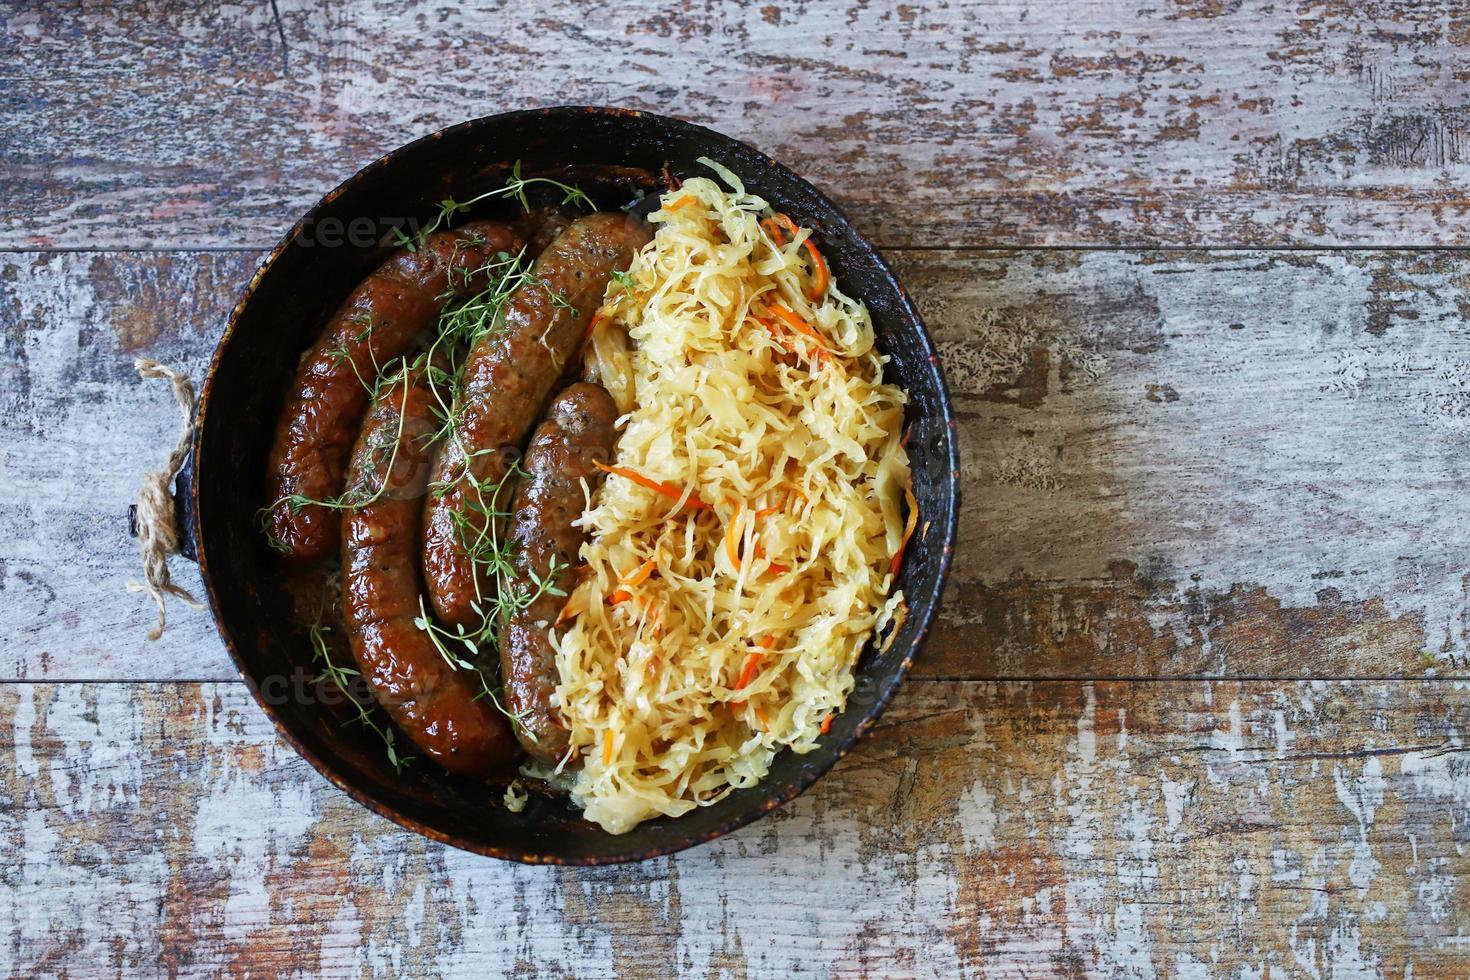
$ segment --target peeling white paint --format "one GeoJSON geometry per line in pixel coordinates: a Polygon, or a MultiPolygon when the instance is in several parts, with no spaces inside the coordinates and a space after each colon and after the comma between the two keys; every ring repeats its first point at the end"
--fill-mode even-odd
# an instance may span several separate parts
{"type": "Polygon", "coordinates": [[[1165,776],[1161,780],[1162,797],[1166,816],[1166,828],[1172,835],[1178,831],[1183,821],[1185,807],[1194,791],[1194,782],[1174,781],[1165,776]]]}
{"type": "Polygon", "coordinates": [[[1463,752],[1431,750],[1417,721],[1450,687],[1439,683],[1194,683],[1155,688],[1099,683],[992,685],[914,683],[878,732],[813,791],[747,830],[673,858],[620,869],[561,870],[500,864],[432,845],[370,816],[293,758],[239,686],[20,685],[0,764],[31,797],[21,817],[0,820],[9,871],[0,871],[0,934],[31,963],[75,921],[93,921],[74,953],[91,964],[121,954],[152,964],[159,940],[158,897],[178,888],[193,897],[167,911],[173,928],[198,929],[208,949],[255,957],[263,934],[307,944],[297,973],[425,974],[521,960],[553,974],[624,961],[703,974],[871,974],[1044,973],[1064,949],[1089,971],[1126,977],[1189,972],[1206,963],[1211,975],[1346,976],[1402,963],[1411,949],[1420,965],[1453,948],[1465,862],[1456,833],[1463,752]],[[1276,772],[1264,796],[1248,783],[1205,779],[1209,754],[1257,757],[1247,732],[1272,729],[1279,705],[1310,703],[1331,733],[1290,712],[1298,753],[1335,759],[1315,778],[1309,761],[1268,758],[1234,765],[1276,772]],[[952,712],[965,706],[943,739],[913,757],[902,725],[952,712]],[[73,843],[97,824],[129,844],[104,860],[73,843]],[[1381,746],[1421,746],[1402,755],[1336,758],[1371,735],[1381,746]],[[1360,852],[1376,863],[1366,894],[1341,886],[1360,852]],[[1100,733],[1126,703],[1130,735],[1125,747],[1100,733]],[[100,760],[138,785],[103,793],[100,760]],[[1210,937],[1179,960],[1178,929],[1210,937]],[[1383,827],[1390,805],[1414,840],[1383,827]]]}
{"type": "Polygon", "coordinates": [[[1379,757],[1373,756],[1364,761],[1361,774],[1356,777],[1349,777],[1342,765],[1334,766],[1333,774],[1334,784],[1338,798],[1358,822],[1359,838],[1353,849],[1353,858],[1348,869],[1348,877],[1357,890],[1360,899],[1365,895],[1380,867],[1373,855],[1369,840],[1376,812],[1383,802],[1386,786],[1379,757]]]}
{"type": "Polygon", "coordinates": [[[997,816],[994,809],[995,798],[982,783],[977,781],[964,788],[960,794],[958,806],[959,823],[967,852],[992,850],[996,844],[997,816]]]}
{"type": "MultiPolygon", "coordinates": [[[[971,496],[984,547],[956,557],[963,577],[999,583],[1019,571],[1044,582],[1091,584],[1111,581],[1110,562],[1123,558],[1190,595],[1228,594],[1234,586],[1258,585],[1287,608],[1381,599],[1389,615],[1421,618],[1429,640],[1400,663],[1405,672],[1452,666],[1470,653],[1461,623],[1467,611],[1460,529],[1466,453],[1470,448],[1470,371],[1466,360],[1461,269],[1321,252],[1282,260],[1245,255],[1164,256],[1144,264],[1108,253],[1089,253],[1064,264],[1038,255],[977,263],[978,280],[961,293],[970,304],[1045,312],[1031,320],[1037,346],[1070,342],[1121,348],[1095,376],[1050,388],[1039,408],[973,401],[989,425],[964,435],[968,460],[1006,459],[1035,450],[1047,457],[1047,493],[974,474],[984,490],[971,496]],[[1385,277],[1403,281],[1405,315],[1387,329],[1375,318],[1385,277]]],[[[1209,621],[1194,620],[1188,601],[1146,607],[1153,633],[1190,643],[1200,672],[1228,671],[1209,621]]],[[[963,347],[967,328],[938,318],[936,332],[963,347]]]]}

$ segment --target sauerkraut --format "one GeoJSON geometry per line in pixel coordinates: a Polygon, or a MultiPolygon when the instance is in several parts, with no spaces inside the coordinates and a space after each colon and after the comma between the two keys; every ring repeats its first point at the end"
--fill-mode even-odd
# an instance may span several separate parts
{"type": "Polygon", "coordinates": [[[654,238],[610,289],[593,328],[593,362],[625,416],[609,473],[585,511],[584,575],[552,635],[560,681],[552,700],[571,732],[572,796],[587,818],[615,834],[657,815],[677,816],[761,780],[779,750],[811,751],[854,688],[854,669],[867,640],[894,620],[903,596],[890,590],[913,509],[902,429],[906,392],[882,379],[886,359],[876,351],[868,310],[831,283],[806,229],[797,229],[717,164],[704,161],[723,182],[698,177],[663,195],[654,238]]]}

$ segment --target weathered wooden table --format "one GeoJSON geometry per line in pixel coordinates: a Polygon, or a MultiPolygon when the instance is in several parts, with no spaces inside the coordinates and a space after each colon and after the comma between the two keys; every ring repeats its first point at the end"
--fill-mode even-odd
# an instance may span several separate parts
{"type": "Polygon", "coordinates": [[[69,5],[21,0],[0,10],[0,346],[0,963],[6,973],[497,974],[899,975],[1446,976],[1470,971],[1470,331],[1470,259],[1461,248],[1470,197],[1470,15],[1455,3],[1220,0],[847,4],[275,2],[69,5]],[[140,353],[201,373],[236,296],[269,244],[326,188],[387,149],[448,123],[505,109],[563,102],[618,104],[673,113],[755,142],[841,199],[902,271],[942,348],[962,420],[965,476],[961,545],[940,628],[883,725],[810,793],[745,831],[666,860],[594,871],[527,868],[471,857],[402,832],[339,794],[279,741],[234,672],[206,615],[177,608],[163,641],[144,641],[154,610],[123,583],[139,573],[124,514],[142,472],[161,463],[177,421],[166,391],[138,383],[130,363],[140,353]]]}

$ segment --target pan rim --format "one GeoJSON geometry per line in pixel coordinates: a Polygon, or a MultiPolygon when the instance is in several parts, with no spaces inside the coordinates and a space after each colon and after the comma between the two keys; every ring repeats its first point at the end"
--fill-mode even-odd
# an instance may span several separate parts
{"type": "Polygon", "coordinates": [[[673,854],[732,833],[799,796],[837,764],[876,724],[907,678],[912,662],[929,635],[952,564],[960,503],[958,435],[951,398],[934,343],[907,290],[875,246],[854,228],[845,212],[809,181],[748,143],[676,117],[626,108],[582,105],[561,105],[496,113],[460,122],[417,138],[373,160],[333,188],[302,215],[267,254],[240,295],[221,336],[200,389],[192,448],[195,475],[188,492],[195,517],[191,532],[211,616],[236,669],[281,738],[318,773],[359,804],[399,826],[437,842],[483,856],[527,864],[595,866],[635,862],[673,854]],[[265,277],[299,234],[326,207],[349,188],[414,150],[469,130],[570,113],[593,116],[642,118],[661,126],[683,130],[708,144],[736,146],[807,192],[843,225],[843,229],[870,265],[896,287],[900,314],[917,327],[918,354],[931,365],[940,418],[947,428],[944,487],[948,510],[940,526],[938,565],[933,600],[921,614],[908,649],[853,728],[811,764],[797,770],[795,776],[778,787],[767,784],[768,796],[711,828],[649,848],[604,854],[549,854],[496,845],[447,832],[402,813],[355,784],[337,765],[321,756],[286,724],[279,709],[263,697],[226,621],[209,564],[200,502],[207,416],[216,375],[234,339],[239,322],[265,277]]]}

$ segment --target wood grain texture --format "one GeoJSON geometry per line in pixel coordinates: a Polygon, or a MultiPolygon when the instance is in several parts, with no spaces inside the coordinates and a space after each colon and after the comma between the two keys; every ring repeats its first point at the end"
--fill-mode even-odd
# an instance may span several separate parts
{"type": "MultiPolygon", "coordinates": [[[[212,255],[45,253],[0,256],[0,525],[8,530],[0,544],[0,672],[6,678],[229,677],[233,670],[208,614],[173,604],[167,631],[157,644],[145,640],[154,613],[147,597],[127,592],[125,582],[143,577],[137,542],[128,537],[128,513],[144,473],[163,465],[176,439],[181,419],[166,386],[139,381],[132,362],[139,353],[163,359],[201,381],[234,299],[255,268],[256,255],[212,255]]],[[[173,560],[180,585],[203,597],[196,568],[185,560],[173,560]]]]}
{"type": "Polygon", "coordinates": [[[9,973],[197,974],[204,971],[273,976],[464,975],[1009,976],[1449,977],[1470,971],[1470,918],[1465,841],[1470,822],[1470,701],[1456,682],[1047,682],[1020,684],[913,684],[861,747],[807,795],[739,834],[668,859],[608,870],[529,868],[476,858],[402,832],[340,795],[280,743],[241,685],[10,685],[0,688],[0,961],[9,973]]]}
{"type": "Polygon", "coordinates": [[[0,656],[0,973],[7,975],[554,976],[1445,977],[1470,975],[1470,584],[1462,503],[1470,486],[1470,253],[1390,246],[1458,246],[1470,203],[1470,14],[1450,0],[1173,0],[895,4],[548,0],[538,5],[417,0],[59,4],[17,0],[0,11],[0,312],[0,656]],[[146,643],[152,608],[121,586],[139,570],[124,516],[141,473],[161,461],[177,424],[168,396],[132,375],[136,353],[179,364],[199,379],[237,293],[276,238],[333,184],[386,151],[442,126],[495,111],[574,101],[666,111],[754,142],[837,197],[895,262],[939,341],[961,419],[964,506],[954,574],[934,637],[883,723],[814,790],[740,833],[668,859],[607,870],[528,868],[474,858],[396,829],[335,790],[281,743],[231,668],[207,615],[175,608],[163,641],[146,643]]]}
{"type": "Polygon", "coordinates": [[[1467,210],[1470,16],[1453,1],[1182,0],[888,4],[630,1],[614,9],[581,0],[525,4],[408,0],[346,5],[294,0],[267,3],[61,4],[28,0],[0,10],[0,130],[0,242],[14,247],[267,246],[330,186],[396,145],[462,119],[515,108],[562,103],[602,103],[671,113],[755,142],[850,205],[860,225],[884,245],[1103,244],[1458,244],[1467,210]]]}
{"type": "Polygon", "coordinates": [[[1107,675],[1411,676],[1470,667],[1470,590],[1463,516],[1470,477],[1470,336],[1464,325],[1470,262],[1454,252],[1109,252],[937,253],[903,253],[898,264],[937,339],[962,425],[963,531],[941,629],[928,654],[929,668],[954,676],[1107,675]]]}
{"type": "MultiPolygon", "coordinates": [[[[1462,518],[1470,468],[1470,349],[1462,319],[1470,299],[1470,256],[1457,252],[987,252],[920,250],[893,253],[939,344],[962,421],[963,509],[954,575],[935,637],[915,668],[923,677],[1242,676],[1317,677],[1462,675],[1470,672],[1470,585],[1462,518]]],[[[236,292],[257,265],[257,253],[53,253],[0,256],[0,406],[0,519],[13,532],[0,543],[0,633],[18,638],[0,651],[0,676],[21,679],[232,679],[235,675],[206,615],[178,609],[162,642],[145,642],[152,607],[120,586],[139,569],[124,517],[142,471],[158,465],[173,437],[176,413],[164,389],[142,386],[130,368],[137,352],[178,364],[199,378],[236,292]]],[[[198,586],[192,565],[175,562],[185,585],[198,586]]]]}

